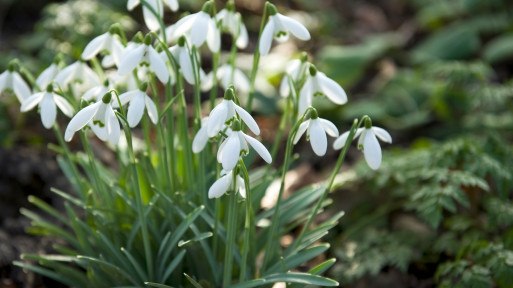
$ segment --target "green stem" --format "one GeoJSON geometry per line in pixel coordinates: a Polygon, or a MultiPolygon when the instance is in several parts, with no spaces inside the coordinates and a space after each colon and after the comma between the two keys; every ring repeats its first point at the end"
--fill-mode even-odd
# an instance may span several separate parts
{"type": "Polygon", "coordinates": [[[233,171],[232,187],[234,188],[231,192],[229,206],[228,217],[227,230],[226,247],[224,261],[225,261],[223,277],[223,283],[222,287],[226,288],[230,286],[232,278],[233,262],[233,251],[238,248],[236,246],[235,240],[237,225],[237,196],[235,186],[236,188],[236,178],[237,174],[235,172],[236,168],[233,171]]]}
{"type": "MultiPolygon", "coordinates": [[[[174,112],[172,107],[169,107],[167,114],[167,133],[163,133],[164,137],[166,141],[167,145],[163,145],[166,150],[168,145],[168,155],[169,177],[171,192],[172,194],[176,189],[177,180],[176,171],[177,171],[175,150],[174,143],[174,112]]],[[[172,98],[172,89],[170,81],[166,85],[166,100],[169,102],[172,98]]],[[[162,125],[160,125],[162,129],[162,125]]]]}
{"type": "MultiPolygon", "coordinates": [[[[193,167],[192,152],[192,148],[190,144],[188,132],[188,126],[187,107],[184,93],[181,94],[180,101],[180,109],[181,114],[180,125],[180,132],[182,136],[182,145],[184,156],[183,156],[185,163],[185,168],[184,175],[185,173],[184,181],[185,179],[184,187],[189,188],[186,190],[192,190],[194,173],[193,167]]],[[[183,88],[183,80],[182,76],[178,73],[178,91],[181,91],[183,88]]]]}
{"type": "Polygon", "coordinates": [[[211,90],[210,91],[210,110],[211,110],[215,107],[215,103],[217,96],[218,85],[217,76],[217,72],[219,64],[220,52],[215,52],[217,53],[213,53],[213,60],[212,65],[213,65],[212,69],[213,85],[211,90]]]}
{"type": "Polygon", "coordinates": [[[244,239],[242,253],[241,269],[239,281],[242,282],[246,280],[246,275],[248,255],[252,250],[250,247],[251,240],[252,230],[254,219],[254,214],[251,203],[251,193],[249,183],[249,176],[246,168],[244,162],[240,158],[239,163],[241,168],[242,174],[244,181],[246,193],[246,200],[245,198],[246,206],[246,214],[244,232],[244,239]]]}

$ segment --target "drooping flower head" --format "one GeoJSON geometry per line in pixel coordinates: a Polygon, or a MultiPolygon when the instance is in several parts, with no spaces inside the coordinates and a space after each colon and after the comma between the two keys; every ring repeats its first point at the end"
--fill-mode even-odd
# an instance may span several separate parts
{"type": "MultiPolygon", "coordinates": [[[[130,103],[128,109],[127,116],[127,120],[131,128],[136,127],[141,120],[145,110],[145,107],[152,123],[157,124],[158,120],[158,114],[156,106],[153,101],[146,93],[147,87],[147,82],[143,83],[139,89],[126,92],[120,95],[119,98],[121,105],[125,105],[126,103],[130,103]]],[[[117,101],[112,106],[117,107],[118,106],[117,101]]]]}
{"type": "Polygon", "coordinates": [[[152,37],[148,34],[144,39],[144,43],[124,53],[121,60],[121,63],[118,68],[119,75],[126,75],[132,72],[139,65],[148,67],[150,71],[155,73],[158,79],[163,83],[167,83],[169,79],[169,72],[164,60],[160,56],[158,52],[151,46],[152,37]]]}
{"type": "Polygon", "coordinates": [[[61,70],[55,77],[55,81],[59,84],[61,89],[66,89],[69,84],[73,84],[72,86],[73,92],[77,98],[85,91],[93,87],[101,84],[100,80],[93,70],[81,59],[61,70]]]}
{"type": "Polygon", "coordinates": [[[241,14],[235,11],[235,5],[233,1],[229,1],[226,5],[225,9],[223,9],[216,14],[216,18],[217,22],[221,20],[221,26],[223,30],[228,32],[234,37],[236,46],[240,49],[246,48],[248,44],[248,33],[246,28],[242,20],[241,14]]]}
{"type": "Polygon", "coordinates": [[[61,69],[60,64],[62,60],[61,55],[57,55],[51,65],[41,72],[39,76],[37,77],[36,82],[36,83],[39,88],[39,89],[43,89],[53,82],[56,76],[60,71],[61,69]]]}
{"type": "Polygon", "coordinates": [[[273,38],[280,42],[286,42],[289,38],[290,34],[292,34],[301,40],[308,40],[311,38],[310,34],[303,24],[292,18],[278,13],[276,8],[274,5],[267,2],[266,4],[266,8],[269,15],[269,20],[265,26],[262,33],[259,44],[259,51],[262,56],[267,55],[270,49],[272,42],[273,38]]]}
{"type": "Polygon", "coordinates": [[[108,32],[98,36],[93,39],[85,48],[82,54],[82,59],[86,60],[90,60],[102,51],[107,51],[107,56],[103,59],[102,64],[105,67],[109,67],[113,65],[119,66],[121,62],[121,58],[124,48],[123,44],[121,42],[117,33],[119,29],[119,25],[114,24],[110,28],[108,32]]]}
{"type": "MultiPolygon", "coordinates": [[[[146,2],[157,14],[159,18],[163,18],[163,3],[167,5],[172,11],[177,11],[179,7],[179,4],[177,0],[146,0],[146,2]]],[[[155,14],[147,7],[143,5],[143,16],[146,26],[152,31],[156,31],[160,29],[159,20],[155,14]]],[[[128,0],[127,5],[127,9],[130,11],[140,4],[141,0],[128,0]]]]}
{"type": "Polygon", "coordinates": [[[249,151],[249,146],[252,146],[257,153],[269,164],[272,162],[272,157],[264,145],[254,138],[245,134],[241,130],[240,123],[236,118],[232,123],[232,129],[228,136],[220,145],[217,155],[218,162],[222,164],[223,169],[227,171],[234,169],[240,157],[246,155],[249,151]]]}
{"type": "Polygon", "coordinates": [[[0,74],[0,93],[4,91],[8,91],[12,92],[18,99],[20,103],[21,103],[31,95],[31,92],[29,87],[23,79],[18,72],[15,71],[16,61],[15,59],[9,63],[7,70],[0,74]]]}
{"type": "Polygon", "coordinates": [[[54,124],[56,119],[57,113],[57,106],[67,117],[72,117],[74,112],[73,108],[64,97],[61,96],[54,93],[52,84],[49,84],[45,91],[43,92],[36,93],[24,100],[20,108],[20,112],[27,112],[39,104],[41,120],[43,125],[46,129],[50,129],[54,124]]]}
{"type": "Polygon", "coordinates": [[[77,113],[71,120],[66,129],[64,137],[65,141],[69,142],[73,137],[74,133],[80,130],[86,126],[90,127],[95,134],[103,141],[107,141],[114,146],[119,142],[121,128],[112,106],[112,97],[110,92],[103,96],[103,98],[95,103],[84,108],[77,113]]]}
{"type": "Polygon", "coordinates": [[[308,107],[312,106],[312,101],[315,96],[325,96],[329,99],[336,104],[341,105],[347,103],[347,96],[344,90],[338,83],[333,80],[329,78],[323,73],[317,70],[314,65],[310,64],[307,75],[307,79],[305,83],[301,89],[299,99],[299,113],[301,114],[305,112],[308,107]]]}
{"type": "Polygon", "coordinates": [[[192,45],[199,47],[206,41],[209,48],[214,53],[220,51],[220,32],[217,28],[215,21],[209,14],[213,5],[212,1],[208,1],[202,6],[202,11],[185,16],[176,23],[175,23],[171,39],[174,40],[186,34],[190,37],[192,45]]]}
{"type": "Polygon", "coordinates": [[[327,148],[327,134],[333,137],[338,137],[339,135],[338,131],[335,125],[331,122],[325,119],[319,118],[316,110],[312,107],[310,114],[310,118],[302,123],[301,123],[295,136],[293,142],[294,146],[298,142],[301,137],[306,131],[307,139],[311,144],[311,146],[315,154],[319,156],[324,156],[326,152],[327,148]]]}
{"type": "MultiPolygon", "coordinates": [[[[365,119],[365,128],[359,128],[354,136],[355,138],[359,136],[358,143],[358,149],[362,150],[364,154],[364,158],[371,169],[376,170],[380,167],[382,159],[382,155],[381,148],[377,139],[378,138],[387,143],[392,143],[392,138],[390,134],[385,130],[383,128],[372,126],[372,121],[368,118],[365,119]]],[[[346,143],[350,131],[346,131],[348,132],[343,133],[340,137],[336,139],[333,145],[334,149],[338,150],[344,147],[346,143]]]]}
{"type": "Polygon", "coordinates": [[[307,70],[309,66],[307,59],[307,54],[303,53],[300,59],[294,59],[287,63],[284,76],[281,82],[279,92],[282,97],[289,97],[290,93],[295,91],[295,85],[298,85],[300,80],[304,77],[307,70]]]}
{"type": "MultiPolygon", "coordinates": [[[[220,66],[217,70],[216,77],[217,81],[220,81],[221,87],[224,89],[228,89],[232,85],[237,91],[245,94],[249,93],[250,87],[250,81],[248,77],[244,73],[244,72],[237,68],[233,69],[231,65],[225,64],[220,66]]],[[[203,91],[207,91],[211,89],[215,80],[213,76],[213,71],[206,75],[205,83],[201,87],[203,91]]]]}
{"type": "Polygon", "coordinates": [[[244,179],[240,175],[236,174],[235,184],[234,188],[233,175],[233,170],[228,172],[223,170],[221,173],[222,176],[215,182],[213,184],[209,189],[208,194],[209,199],[218,198],[225,194],[228,190],[235,191],[239,191],[240,195],[244,198],[246,198],[246,192],[244,179]]]}
{"type": "Polygon", "coordinates": [[[106,79],[102,85],[99,85],[91,88],[84,93],[81,98],[87,101],[97,101],[106,94],[106,93],[114,88],[110,80],[106,79]]]}
{"type": "Polygon", "coordinates": [[[191,59],[190,53],[187,47],[186,42],[186,37],[182,36],[178,40],[177,44],[169,48],[170,51],[180,68],[182,72],[183,77],[189,84],[194,85],[195,81],[193,65],[191,59]]]}

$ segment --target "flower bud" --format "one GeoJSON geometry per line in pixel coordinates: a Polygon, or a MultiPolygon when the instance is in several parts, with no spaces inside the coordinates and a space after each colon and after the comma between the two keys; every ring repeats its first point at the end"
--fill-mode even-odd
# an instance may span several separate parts
{"type": "Polygon", "coordinates": [[[177,43],[179,47],[183,47],[185,46],[185,42],[186,40],[185,36],[181,35],[183,36],[180,36],[177,43]]]}
{"type": "Polygon", "coordinates": [[[50,93],[53,92],[53,86],[50,82],[50,84],[48,84],[46,88],[46,92],[50,93]]]}
{"type": "Polygon", "coordinates": [[[278,13],[277,11],[277,7],[276,9],[275,5],[271,4],[270,2],[266,2],[266,7],[267,11],[270,16],[276,15],[278,13]]]}
{"type": "Polygon", "coordinates": [[[309,72],[311,76],[315,76],[317,72],[317,70],[315,66],[311,64],[309,68],[309,72]]]}
{"type": "Polygon", "coordinates": [[[229,88],[225,91],[224,98],[226,100],[233,100],[234,98],[234,91],[231,87],[229,88]]]}
{"type": "Polygon", "coordinates": [[[132,41],[132,42],[137,43],[142,43],[144,39],[143,36],[142,32],[140,31],[138,32],[133,36],[132,41]]]}
{"type": "Polygon", "coordinates": [[[109,104],[111,102],[112,98],[111,92],[107,92],[102,98],[102,102],[106,104],[109,104]]]}
{"type": "Polygon", "coordinates": [[[144,44],[148,46],[151,45],[152,40],[152,36],[148,33],[148,35],[147,33],[144,39],[144,44]]]}
{"type": "Polygon", "coordinates": [[[237,131],[241,131],[241,125],[239,120],[238,119],[234,119],[232,123],[232,128],[231,126],[232,131],[236,132],[237,131]]]}
{"type": "Polygon", "coordinates": [[[143,82],[139,87],[139,90],[143,92],[146,92],[148,85],[148,83],[147,82],[143,82]]]}
{"type": "Polygon", "coordinates": [[[311,107],[310,112],[310,118],[312,119],[316,119],[318,118],[318,114],[315,108],[311,107]]]}
{"type": "Polygon", "coordinates": [[[370,129],[372,126],[372,120],[367,116],[364,123],[366,129],[370,129]]]}
{"type": "Polygon", "coordinates": [[[212,3],[211,1],[207,1],[206,4],[205,2],[202,8],[202,11],[208,14],[210,13],[212,7],[212,3]]]}

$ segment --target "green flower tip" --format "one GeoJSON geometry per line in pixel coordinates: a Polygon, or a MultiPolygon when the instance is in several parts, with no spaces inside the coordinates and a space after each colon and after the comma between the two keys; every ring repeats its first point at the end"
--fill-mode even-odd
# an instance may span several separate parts
{"type": "Polygon", "coordinates": [[[234,94],[235,94],[233,89],[234,88],[230,87],[225,91],[224,98],[226,100],[233,100],[234,98],[234,94]]]}
{"type": "Polygon", "coordinates": [[[80,110],[87,107],[89,105],[88,101],[87,101],[83,99],[81,99],[80,106],[80,110]]]}
{"type": "Polygon", "coordinates": [[[140,91],[145,92],[146,92],[148,85],[148,83],[147,82],[143,82],[140,86],[139,89],[140,91]]]}
{"type": "Polygon", "coordinates": [[[212,8],[212,1],[208,1],[205,3],[204,4],[202,8],[202,11],[208,14],[209,14],[212,8]]]}
{"type": "Polygon", "coordinates": [[[46,92],[50,93],[53,92],[53,86],[51,82],[50,84],[48,84],[46,88],[46,92]]]}
{"type": "Polygon", "coordinates": [[[300,61],[303,63],[305,63],[308,59],[308,54],[306,52],[302,52],[300,57],[300,61]]]}
{"type": "Polygon", "coordinates": [[[267,12],[270,16],[276,15],[278,13],[277,10],[276,6],[270,3],[271,2],[266,2],[266,6],[267,12]]]}
{"type": "Polygon", "coordinates": [[[179,43],[177,43],[179,47],[183,47],[185,44],[186,40],[185,35],[184,37],[183,35],[179,37],[178,42],[179,43]]]}
{"type": "Polygon", "coordinates": [[[137,43],[142,43],[144,39],[143,35],[141,31],[137,32],[134,36],[133,35],[132,42],[137,43]]]}
{"type": "Polygon", "coordinates": [[[18,59],[14,59],[12,60],[8,63],[8,67],[7,68],[9,72],[13,72],[19,68],[19,63],[18,59]]]}
{"type": "Polygon", "coordinates": [[[318,113],[315,108],[311,107],[310,114],[310,119],[317,119],[318,117],[318,113]]]}
{"type": "Polygon", "coordinates": [[[108,87],[109,85],[109,79],[105,79],[105,81],[103,83],[104,86],[108,87]]]}
{"type": "Polygon", "coordinates": [[[315,66],[314,65],[310,65],[309,70],[309,72],[311,76],[315,76],[317,72],[317,70],[315,66]]]}
{"type": "Polygon", "coordinates": [[[232,131],[240,131],[241,129],[241,125],[239,120],[238,119],[234,119],[236,120],[233,120],[232,125],[232,131]]]}
{"type": "Polygon", "coordinates": [[[109,34],[113,35],[116,34],[120,35],[121,33],[121,27],[119,23],[114,23],[116,24],[112,24],[109,28],[109,34]]]}
{"type": "Polygon", "coordinates": [[[144,38],[144,44],[148,46],[151,45],[152,40],[152,36],[148,33],[144,38]]]}
{"type": "Polygon", "coordinates": [[[235,10],[235,5],[234,1],[229,0],[231,1],[227,2],[226,6],[225,7],[226,10],[229,11],[234,12],[235,10]]]}
{"type": "Polygon", "coordinates": [[[370,129],[372,126],[372,119],[371,121],[370,117],[367,116],[365,119],[365,120],[364,124],[366,129],[370,129]]]}
{"type": "Polygon", "coordinates": [[[63,55],[60,53],[58,54],[54,57],[53,62],[55,65],[59,65],[63,59],[63,55]]]}
{"type": "Polygon", "coordinates": [[[102,98],[102,102],[106,104],[109,104],[111,101],[112,97],[111,92],[107,92],[102,98]]]}

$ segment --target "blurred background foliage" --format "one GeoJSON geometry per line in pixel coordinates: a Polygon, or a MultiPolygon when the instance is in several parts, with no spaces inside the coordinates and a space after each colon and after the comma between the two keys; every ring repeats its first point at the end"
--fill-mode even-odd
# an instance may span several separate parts
{"type": "MultiPolygon", "coordinates": [[[[513,163],[512,147],[513,107],[513,2],[506,0],[401,0],[379,1],[296,0],[292,1],[273,1],[282,12],[295,15],[306,23],[314,39],[303,46],[319,69],[343,85],[348,93],[350,106],[334,108],[327,103],[322,110],[343,130],[347,129],[352,119],[368,113],[375,124],[392,132],[394,144],[385,148],[383,165],[377,172],[369,169],[355,150],[349,156],[350,164],[345,167],[344,185],[333,196],[335,209],[347,211],[340,225],[330,237],[333,244],[331,251],[338,260],[329,275],[349,287],[510,287],[513,282],[513,163]]],[[[107,30],[111,23],[121,22],[128,35],[139,30],[140,11],[127,12],[124,0],[100,1],[75,0],[48,4],[40,1],[41,12],[36,16],[19,12],[35,10],[30,1],[1,0],[1,6],[11,8],[7,15],[4,8],[0,46],[0,66],[4,71],[9,59],[18,58],[36,73],[46,67],[57,53],[68,54],[69,60],[77,58],[87,42],[107,30]],[[14,18],[20,16],[39,18],[32,28],[18,24],[32,21],[14,18]]],[[[3,147],[15,145],[16,131],[26,128],[16,112],[17,107],[10,98],[2,97],[0,101],[0,142],[3,147]]],[[[247,52],[251,53],[255,44],[263,1],[240,0],[236,4],[245,17],[253,41],[247,52]]],[[[204,1],[181,1],[181,11],[196,11],[204,1]]],[[[264,103],[276,112],[279,100],[264,103]]],[[[179,17],[169,14],[169,23],[179,17]]]]}

